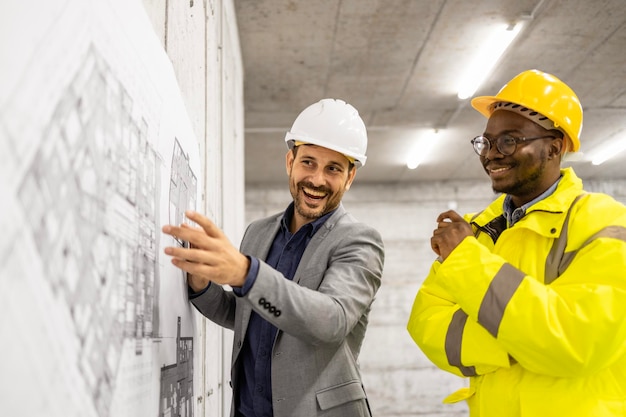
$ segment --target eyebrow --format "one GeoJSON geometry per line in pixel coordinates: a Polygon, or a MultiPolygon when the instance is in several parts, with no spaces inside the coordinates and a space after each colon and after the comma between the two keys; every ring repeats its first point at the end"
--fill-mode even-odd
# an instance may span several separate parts
{"type": "MultiPolygon", "coordinates": [[[[350,164],[346,157],[347,165],[348,166],[344,166],[341,162],[335,160],[331,160],[325,165],[334,165],[343,168],[349,168],[350,164]]],[[[318,158],[315,157],[310,155],[304,154],[302,154],[301,156],[303,160],[304,159],[306,158],[314,160],[314,161],[319,162],[318,158]]]]}
{"type": "MultiPolygon", "coordinates": [[[[526,136],[522,133],[522,131],[518,129],[508,129],[499,133],[497,136],[501,136],[507,134],[511,135],[514,133],[518,133],[522,135],[522,136],[526,136]]],[[[494,136],[485,131],[483,134],[484,135],[494,136]]]]}

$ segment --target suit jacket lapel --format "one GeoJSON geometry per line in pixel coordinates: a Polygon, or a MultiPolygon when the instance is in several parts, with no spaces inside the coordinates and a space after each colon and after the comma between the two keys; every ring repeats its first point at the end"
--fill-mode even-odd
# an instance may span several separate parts
{"type": "Polygon", "coordinates": [[[303,272],[307,270],[312,264],[313,260],[313,256],[317,253],[320,246],[326,237],[332,230],[339,221],[347,212],[341,203],[336,210],[319,229],[312,238],[304,252],[295,274],[293,281],[299,283],[303,272]]]}

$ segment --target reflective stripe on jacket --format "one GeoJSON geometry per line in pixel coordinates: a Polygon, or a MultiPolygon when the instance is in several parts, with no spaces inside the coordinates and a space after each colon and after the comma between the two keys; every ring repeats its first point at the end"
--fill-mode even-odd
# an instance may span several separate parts
{"type": "Polygon", "coordinates": [[[450,396],[447,401],[467,400],[471,417],[626,416],[626,207],[605,194],[584,193],[581,181],[570,168],[562,170],[563,177],[552,195],[530,207],[524,217],[511,228],[506,228],[502,207],[504,195],[497,199],[478,215],[465,215],[475,231],[475,237],[465,238],[443,263],[435,262],[416,296],[407,329],[416,343],[432,362],[442,369],[470,379],[469,386],[450,396]]]}

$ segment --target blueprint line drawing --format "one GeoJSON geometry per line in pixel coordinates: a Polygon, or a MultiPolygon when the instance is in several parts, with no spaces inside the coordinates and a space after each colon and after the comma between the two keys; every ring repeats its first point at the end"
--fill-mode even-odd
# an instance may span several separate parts
{"type": "MultiPolygon", "coordinates": [[[[189,161],[189,156],[185,153],[177,138],[174,142],[173,157],[172,155],[169,199],[170,203],[169,220],[170,224],[181,224],[183,223],[192,224],[184,215],[185,209],[197,207],[198,183],[196,176],[190,168],[189,161]]],[[[178,239],[179,245],[184,243],[178,239]]]]}
{"type": "Polygon", "coordinates": [[[178,317],[177,350],[176,363],[162,367],[161,372],[160,399],[159,416],[164,417],[193,417],[193,411],[193,337],[182,337],[180,334],[180,317],[178,317]]]}
{"type": "Polygon", "coordinates": [[[130,6],[119,0],[92,2],[90,38],[78,37],[69,54],[63,48],[72,29],[65,21],[82,19],[85,5],[77,1],[49,0],[57,12],[46,27],[45,54],[40,54],[36,43],[23,45],[26,52],[31,51],[30,68],[49,67],[51,79],[66,81],[47,86],[46,74],[27,68],[10,95],[0,97],[0,145],[4,150],[2,173],[0,183],[6,214],[0,223],[9,238],[0,251],[0,338],[14,342],[0,347],[0,402],[8,416],[89,416],[106,417],[143,416],[194,417],[194,393],[201,378],[193,373],[200,353],[194,351],[194,339],[198,337],[195,312],[188,303],[185,276],[162,254],[164,246],[182,244],[159,232],[163,223],[183,223],[185,210],[198,210],[201,192],[198,145],[180,97],[173,71],[138,2],[130,6]],[[133,54],[124,35],[126,28],[116,17],[121,13],[134,14],[146,36],[134,50],[145,50],[145,55],[133,54]],[[36,107],[50,111],[16,115],[14,109],[44,100],[36,107]],[[28,132],[28,147],[24,143],[22,132],[28,132]]]}
{"type": "Polygon", "coordinates": [[[132,101],[121,86],[108,76],[107,67],[91,47],[79,72],[60,100],[41,144],[19,188],[19,199],[28,219],[47,278],[55,296],[64,299],[74,324],[74,331],[79,343],[79,366],[101,417],[107,415],[124,339],[135,339],[135,354],[142,354],[142,339],[153,336],[154,299],[156,246],[158,196],[156,170],[157,156],[147,143],[145,122],[131,118],[132,101]]]}

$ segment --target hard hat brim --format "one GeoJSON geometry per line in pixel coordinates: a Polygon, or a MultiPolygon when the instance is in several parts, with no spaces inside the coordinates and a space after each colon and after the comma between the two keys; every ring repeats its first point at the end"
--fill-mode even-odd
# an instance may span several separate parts
{"type": "Polygon", "coordinates": [[[494,96],[479,96],[472,99],[471,102],[472,107],[480,113],[487,118],[489,118],[493,112],[492,109],[492,105],[497,102],[502,101],[502,99],[494,96]]]}
{"type": "Polygon", "coordinates": [[[294,135],[290,132],[288,132],[285,137],[285,141],[289,149],[291,149],[296,146],[296,142],[323,147],[334,151],[344,155],[349,160],[358,168],[364,166],[367,159],[366,155],[361,155],[328,142],[317,139],[305,137],[300,135],[294,135]]]}

